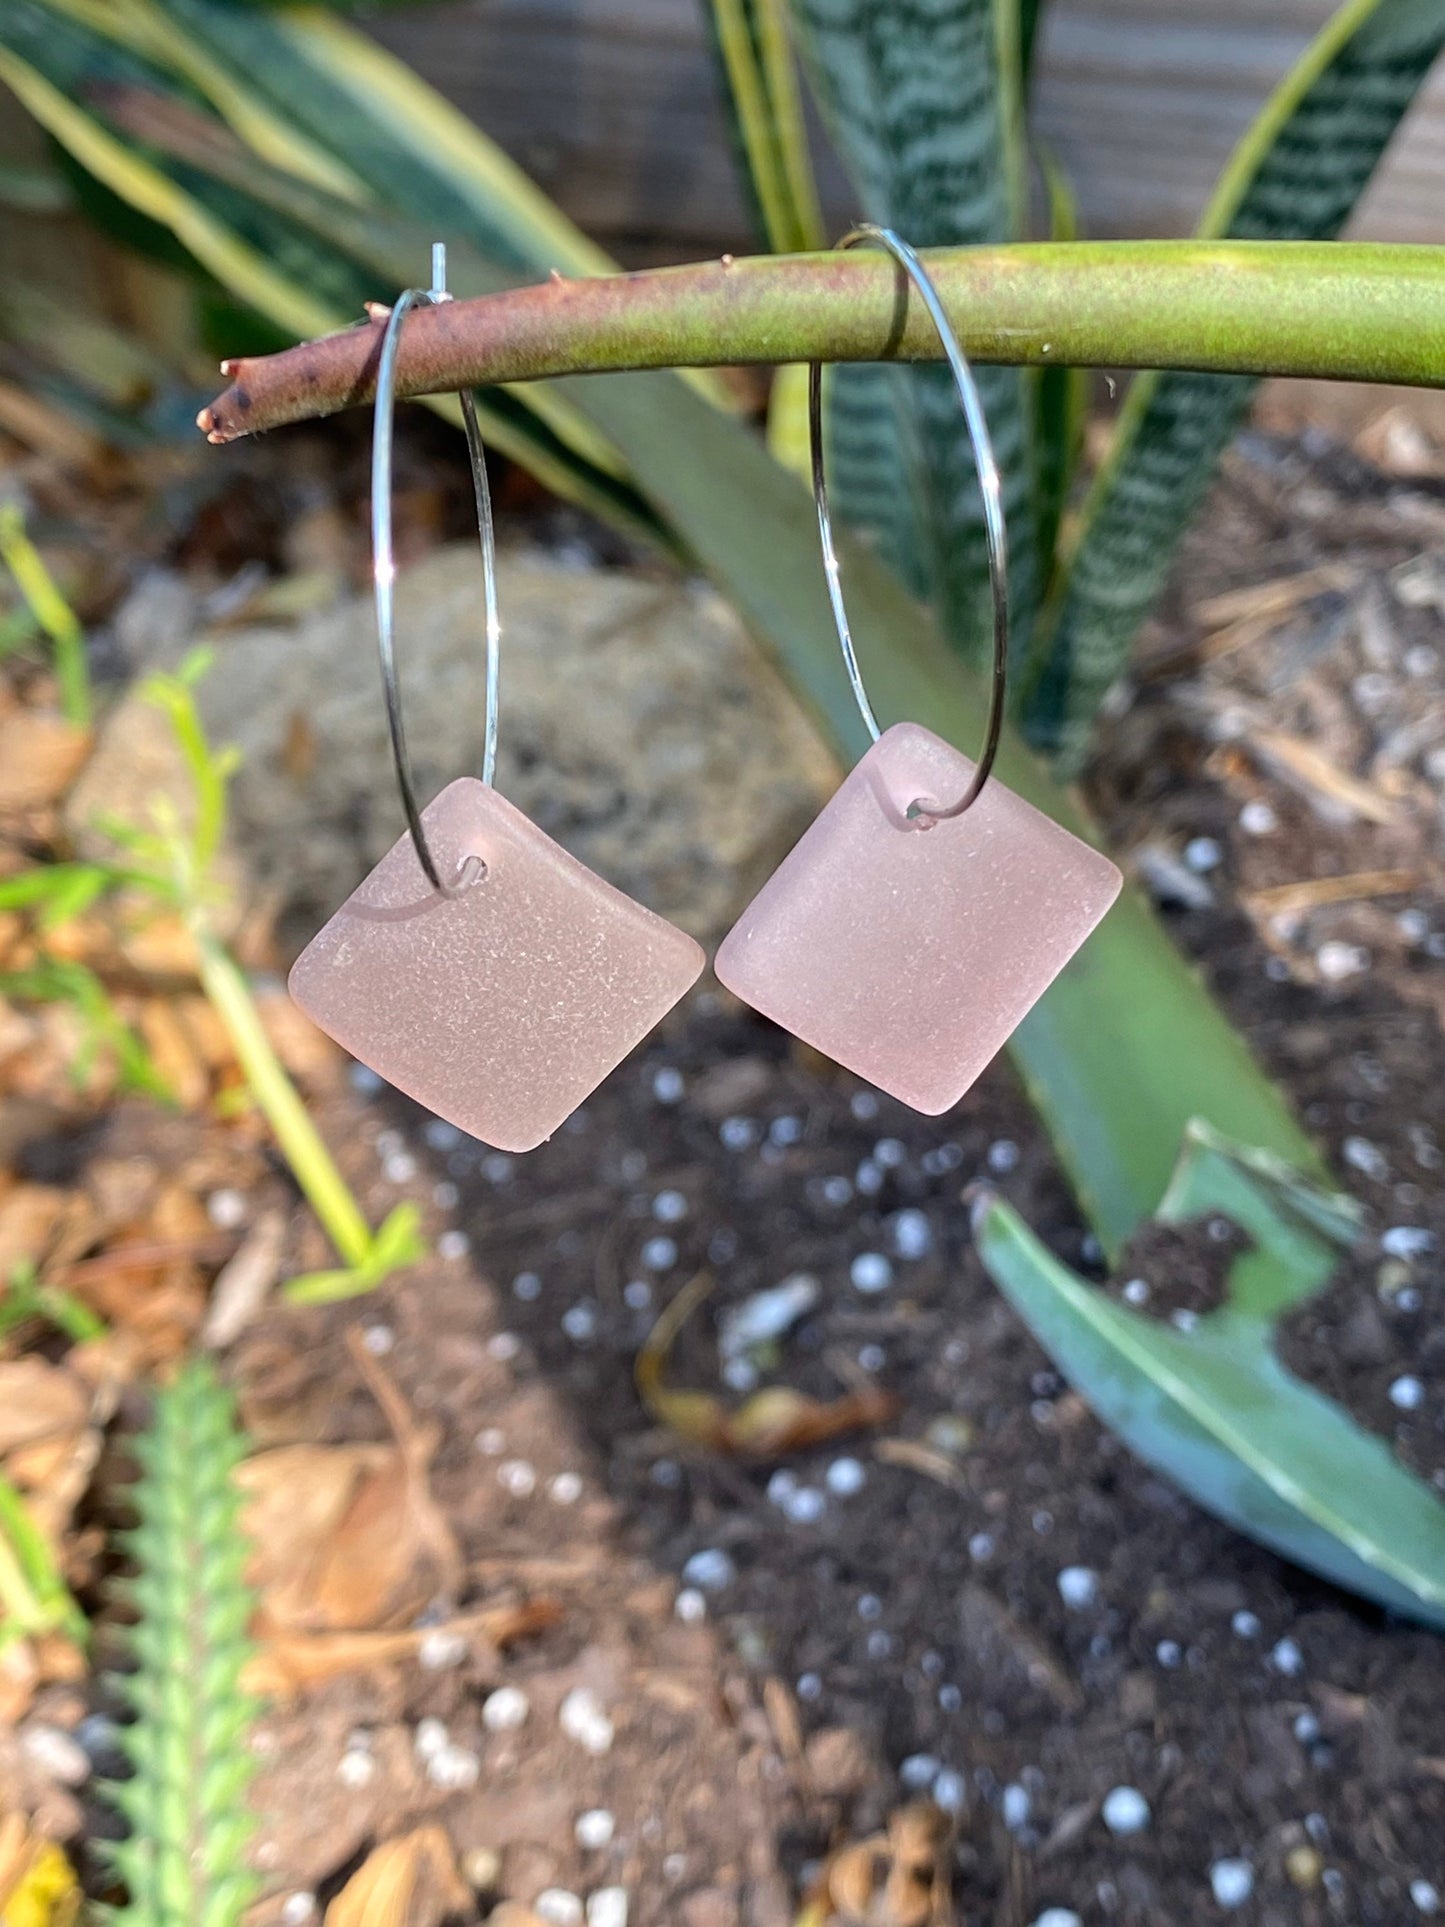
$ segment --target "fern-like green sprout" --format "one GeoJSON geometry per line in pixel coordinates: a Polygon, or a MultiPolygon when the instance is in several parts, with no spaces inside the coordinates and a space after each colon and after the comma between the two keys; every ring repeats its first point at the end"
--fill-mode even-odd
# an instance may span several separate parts
{"type": "Polygon", "coordinates": [[[255,1824],[245,1796],[256,1767],[250,1740],[260,1703],[242,1688],[253,1596],[244,1576],[249,1549],[239,1521],[240,1497],[232,1476],[246,1449],[232,1400],[207,1360],[192,1360],[156,1399],[153,1423],[138,1447],[143,1472],[133,1495],[140,1522],[126,1543],[140,1570],[129,1591],[138,1619],[129,1641],[135,1669],[120,1683],[135,1715],[121,1742],[134,1774],[110,1790],[131,1831],[113,1856],[130,1898],[115,1916],[119,1927],[236,1927],[258,1884],[246,1863],[246,1847],[255,1824]]]}

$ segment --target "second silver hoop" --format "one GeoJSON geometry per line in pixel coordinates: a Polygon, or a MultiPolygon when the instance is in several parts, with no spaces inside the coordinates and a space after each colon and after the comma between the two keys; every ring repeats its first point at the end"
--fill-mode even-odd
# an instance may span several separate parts
{"type": "MultiPolygon", "coordinates": [[[[867,243],[885,249],[908,277],[938,333],[962,405],[981,491],[988,556],[993,624],[992,674],[984,740],[972,777],[961,799],[945,808],[929,798],[925,815],[934,820],[958,817],[976,801],[990,775],[996,757],[1005,714],[1009,647],[1007,534],[1001,478],[974,375],[928,271],[914,249],[890,228],[862,223],[836,243],[840,250],[867,243]]],[[[812,481],[828,595],[852,692],[870,737],[876,742],[882,734],[861,675],[841,586],[841,567],[834,537],[825,470],[821,362],[809,364],[809,425],[812,481]]]]}
{"type": "MultiPolygon", "coordinates": [[[[450,301],[446,286],[446,249],[438,242],[432,249],[432,287],[407,290],[398,297],[389,314],[377,363],[371,477],[371,521],[376,627],[389,734],[395,772],[412,845],[428,882],[443,896],[458,888],[461,878],[443,880],[428,845],[415,792],[407,750],[394,645],[394,555],[392,510],[395,374],[402,324],[411,308],[450,301]]],[[[484,452],[472,393],[465,389],[458,392],[466,434],[476,507],[483,571],[485,651],[485,713],[481,781],[490,786],[494,780],[498,727],[500,632],[497,598],[494,523],[484,452]]]]}

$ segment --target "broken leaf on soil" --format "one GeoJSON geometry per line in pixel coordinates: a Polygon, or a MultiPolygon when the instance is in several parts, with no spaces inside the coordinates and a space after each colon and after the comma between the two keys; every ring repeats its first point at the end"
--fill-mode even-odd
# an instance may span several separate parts
{"type": "Polygon", "coordinates": [[[840,1848],[825,1864],[796,1927],[951,1927],[955,1918],[951,1902],[948,1863],[952,1827],[947,1815],[934,1802],[923,1800],[900,1809],[889,1818],[886,1831],[840,1848]]]}
{"type": "Polygon", "coordinates": [[[975,1209],[975,1235],[983,1262],[1035,1335],[1104,1422],[1207,1509],[1288,1558],[1396,1611],[1445,1628],[1445,1504],[1338,1405],[1284,1368],[1272,1343],[1282,1314],[1322,1290],[1358,1231],[1359,1213],[1351,1199],[1324,1191],[1269,1154],[1233,1145],[1196,1121],[1156,1219],[1171,1226],[1218,1215],[1233,1221],[1251,1242],[1229,1265],[1224,1303],[1185,1332],[1117,1304],[1058,1260],[1009,1207],[990,1194],[975,1209]]]}
{"type": "Polygon", "coordinates": [[[352,1350],[390,1425],[395,1443],[281,1446],[253,1457],[237,1468],[236,1481],[244,1495],[244,1525],[255,1549],[249,1576],[261,1594],[261,1634],[361,1630],[397,1623],[440,1594],[454,1589],[460,1576],[460,1557],[448,1523],[432,1498],[428,1478],[436,1432],[416,1425],[398,1391],[362,1347],[352,1350]]]}
{"type": "Polygon", "coordinates": [[[836,1399],[823,1401],[790,1387],[769,1387],[756,1392],[734,1411],[712,1392],[668,1387],[665,1376],[673,1345],[683,1324],[711,1290],[713,1281],[704,1274],[692,1280],[664,1310],[638,1355],[634,1374],[641,1400],[653,1417],[690,1441],[718,1451],[745,1457],[767,1458],[817,1445],[847,1432],[888,1422],[898,1408],[895,1397],[865,1381],[836,1399]]]}
{"type": "Polygon", "coordinates": [[[445,1830],[434,1823],[376,1847],[327,1907],[324,1927],[437,1927],[445,1919],[473,1913],[473,1898],[457,1867],[455,1855],[445,1830]]]}
{"type": "Polygon", "coordinates": [[[248,1661],[242,1678],[247,1690],[270,1700],[286,1700],[342,1674],[355,1672],[374,1677],[387,1667],[414,1660],[428,1638],[456,1636],[484,1652],[499,1652],[520,1639],[541,1633],[559,1621],[562,1609],[553,1599],[539,1598],[521,1603],[487,1606],[453,1619],[397,1631],[350,1631],[323,1633],[272,1632],[248,1661]]]}

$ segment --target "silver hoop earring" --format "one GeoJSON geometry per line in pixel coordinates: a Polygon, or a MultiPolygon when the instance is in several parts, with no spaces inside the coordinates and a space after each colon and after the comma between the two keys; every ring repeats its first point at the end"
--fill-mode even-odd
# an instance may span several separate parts
{"type": "Polygon", "coordinates": [[[409,312],[446,301],[444,250],[434,249],[432,288],[404,292],[388,316],[379,353],[372,477],[373,570],[382,676],[391,747],[407,830],[297,959],[290,976],[291,995],[312,1020],[359,1060],[442,1118],[497,1149],[524,1152],[546,1139],[687,991],[706,961],[695,941],[582,866],[495,789],[499,650],[494,533],[481,438],[471,394],[460,396],[471,461],[483,561],[486,659],[482,777],[456,779],[423,810],[417,804],[406,745],[394,648],[394,558],[391,533],[392,407],[402,326],[409,312]]]}
{"type": "Polygon", "coordinates": [[[842,594],[842,572],[826,494],[821,366],[812,364],[809,383],[812,472],[827,591],[847,675],[873,745],[725,938],[716,960],[717,977],[737,996],[825,1054],[922,1113],[938,1115],[958,1101],[1108,910],[1123,883],[1116,866],[991,777],[1003,730],[1008,650],[1007,537],[999,472],[972,371],[922,259],[891,229],[862,225],[839,245],[877,244],[890,254],[935,324],[959,394],[982,488],[993,606],[993,665],[983,745],[976,764],[917,721],[881,729],[866,692],[842,594]]]}

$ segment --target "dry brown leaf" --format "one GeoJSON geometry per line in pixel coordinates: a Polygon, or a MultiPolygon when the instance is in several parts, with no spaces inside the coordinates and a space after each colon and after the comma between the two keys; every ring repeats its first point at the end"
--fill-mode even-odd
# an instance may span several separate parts
{"type": "Polygon", "coordinates": [[[1398,812],[1379,789],[1347,772],[1312,744],[1284,732],[1256,729],[1244,741],[1260,762],[1310,801],[1334,813],[1383,825],[1395,822],[1398,812]]]}
{"type": "Polygon", "coordinates": [[[227,1249],[225,1241],[216,1251],[217,1235],[202,1204],[185,1185],[167,1180],[154,1191],[144,1215],[110,1229],[101,1254],[70,1266],[63,1280],[111,1326],[127,1328],[143,1345],[153,1364],[176,1357],[197,1333],[205,1310],[204,1264],[227,1249]]]}
{"type": "Polygon", "coordinates": [[[397,1622],[438,1592],[454,1591],[461,1572],[460,1557],[450,1527],[429,1492],[429,1466],[438,1438],[433,1428],[418,1428],[389,1378],[358,1343],[351,1348],[393,1432],[396,1445],[281,1446],[245,1462],[236,1475],[247,1498],[245,1524],[256,1548],[251,1577],[261,1591],[264,1624],[288,1631],[359,1630],[397,1622]]]}
{"type": "Polygon", "coordinates": [[[0,913],[0,962],[8,968],[20,968],[25,960],[25,950],[31,942],[28,920],[15,913],[0,913]]]}
{"type": "Polygon", "coordinates": [[[93,913],[71,919],[46,934],[43,947],[44,955],[86,964],[102,971],[115,962],[115,933],[111,922],[103,913],[93,913]]]}
{"type": "Polygon", "coordinates": [[[199,954],[193,933],[179,913],[158,912],[148,898],[127,908],[123,900],[119,907],[116,943],[122,961],[143,976],[158,981],[193,982],[199,973],[199,954]]]}
{"type": "Polygon", "coordinates": [[[159,1189],[160,1173],[158,1166],[147,1158],[100,1156],[90,1161],[85,1172],[84,1185],[98,1223],[108,1229],[139,1219],[150,1207],[159,1189]]]}
{"type": "Polygon", "coordinates": [[[116,1381],[96,1386],[66,1367],[53,1366],[36,1357],[30,1356],[0,1363],[0,1458],[5,1474],[25,1495],[27,1513],[59,1562],[66,1564],[66,1537],[76,1508],[89,1487],[101,1446],[101,1427],[114,1409],[116,1381]]]}
{"type": "Polygon", "coordinates": [[[186,1185],[173,1181],[163,1185],[151,1209],[148,1228],[152,1238],[158,1243],[177,1247],[205,1242],[212,1234],[214,1228],[205,1207],[186,1185]]]}
{"type": "Polygon", "coordinates": [[[30,1046],[14,1055],[6,1065],[6,1084],[10,1094],[47,1103],[64,1111],[92,1110],[113,1095],[118,1085],[118,1068],[114,1053],[105,1049],[93,1050],[93,1033],[86,1017],[73,1005],[56,1001],[36,1006],[32,1011],[33,1034],[30,1046]],[[85,1074],[76,1076],[83,1064],[85,1074]]]}
{"type": "Polygon", "coordinates": [[[763,1682],[762,1693],[764,1709],[776,1743],[796,1785],[811,1795],[811,1775],[807,1766],[800,1718],[797,1703],[788,1687],[776,1675],[770,1675],[763,1682]]]}
{"type": "Polygon", "coordinates": [[[1393,869],[1362,872],[1300,880],[1256,889],[1242,894],[1241,901],[1252,915],[1268,917],[1298,914],[1325,905],[1410,894],[1419,886],[1421,879],[1417,871],[1393,869]]]}
{"type": "Polygon", "coordinates": [[[279,1276],[287,1229],[287,1214],[278,1207],[261,1211],[241,1245],[216,1276],[200,1338],[204,1347],[217,1350],[229,1346],[256,1317],[279,1276]]]}
{"type": "Polygon", "coordinates": [[[202,993],[179,993],[171,999],[171,1006],[192,1048],[209,1071],[214,1073],[235,1063],[234,1051],[228,1032],[214,1005],[202,993]]]}
{"type": "Polygon", "coordinates": [[[664,1311],[639,1353],[634,1371],[639,1395],[650,1414],[686,1439],[714,1450],[746,1457],[770,1458],[825,1442],[845,1433],[887,1422],[897,1412],[897,1399],[864,1380],[835,1400],[822,1401],[787,1386],[759,1390],[734,1411],[711,1392],[672,1389],[664,1382],[667,1364],[680,1327],[711,1290],[711,1280],[702,1274],[692,1280],[664,1311]]]}
{"type": "Polygon", "coordinates": [[[29,1640],[17,1639],[0,1644],[0,1726],[14,1728],[27,1713],[40,1683],[38,1661],[32,1644],[29,1640]]]}
{"type": "Polygon", "coordinates": [[[269,1636],[247,1663],[243,1682],[247,1690],[272,1700],[288,1699],[347,1671],[370,1672],[414,1659],[424,1640],[437,1633],[458,1635],[480,1648],[500,1651],[520,1639],[542,1632],[561,1619],[561,1608],[552,1600],[540,1599],[516,1606],[489,1607],[435,1626],[417,1627],[395,1632],[279,1633],[269,1636]]]}
{"type": "Polygon", "coordinates": [[[1445,462],[1436,443],[1406,407],[1392,406],[1367,422],[1355,436],[1353,446],[1360,455],[1388,474],[1405,479],[1435,479],[1445,472],[1445,462]]]}
{"type": "Polygon", "coordinates": [[[1351,580],[1350,571],[1336,564],[1325,564],[1290,576],[1278,577],[1220,593],[1195,605],[1192,613],[1206,629],[1219,629],[1248,618],[1289,613],[1302,602],[1325,591],[1349,587],[1351,580]]]}
{"type": "Polygon", "coordinates": [[[875,1454],[881,1461],[914,1471],[956,1491],[967,1493],[971,1488],[956,1460],[940,1448],[916,1440],[900,1438],[886,1438],[878,1441],[874,1447],[875,1454]]]}
{"type": "Polygon", "coordinates": [[[819,1445],[847,1433],[880,1425],[894,1417],[899,1406],[895,1395],[871,1386],[853,1389],[832,1400],[822,1401],[788,1387],[768,1388],[753,1395],[732,1415],[725,1434],[725,1448],[740,1455],[766,1458],[819,1445]]]}
{"type": "Polygon", "coordinates": [[[76,1509],[90,1485],[101,1451],[102,1433],[93,1410],[92,1422],[65,1437],[13,1455],[7,1465],[13,1479],[27,1491],[29,1515],[61,1564],[68,1565],[75,1548],[65,1542],[76,1509]]]}
{"type": "Polygon", "coordinates": [[[376,1848],[329,1905],[325,1915],[325,1927],[438,1927],[443,1918],[472,1909],[472,1896],[459,1871],[452,1846],[444,1830],[433,1823],[376,1848]]]}
{"type": "Polygon", "coordinates": [[[0,1281],[8,1280],[19,1266],[28,1262],[39,1267],[45,1257],[50,1239],[67,1212],[70,1196],[59,1188],[21,1182],[0,1197],[0,1281]]]}
{"type": "Polygon", "coordinates": [[[34,1355],[0,1363],[0,1457],[8,1458],[18,1450],[68,1440],[87,1423],[90,1401],[85,1386],[66,1369],[49,1364],[34,1355]]]}
{"type": "Polygon", "coordinates": [[[947,1852],[952,1828],[947,1816],[932,1801],[920,1801],[897,1811],[889,1819],[886,1832],[843,1847],[826,1863],[803,1916],[806,1920],[846,1927],[952,1927],[954,1917],[949,1890],[947,1852]]]}
{"type": "Polygon", "coordinates": [[[49,1634],[34,1639],[10,1640],[0,1645],[0,1726],[14,1726],[25,1716],[39,1687],[54,1682],[73,1682],[86,1677],[87,1665],[84,1653],[61,1634],[49,1634]]]}
{"type": "Polygon", "coordinates": [[[257,996],[257,1007],[268,1038],[288,1073],[304,1083],[314,1083],[334,1073],[340,1058],[337,1048],[328,1037],[313,1024],[283,990],[257,996]]]}
{"type": "Polygon", "coordinates": [[[18,1009],[4,998],[0,998],[0,1066],[32,1046],[36,1038],[36,1026],[31,1014],[18,1009]]]}
{"type": "Polygon", "coordinates": [[[361,1487],[379,1478],[394,1493],[399,1483],[399,1457],[391,1446],[365,1443],[336,1446],[305,1444],[279,1447],[252,1457],[239,1467],[235,1477],[244,1497],[243,1523],[255,1549],[248,1576],[262,1594],[268,1622],[278,1627],[316,1629],[331,1625],[366,1625],[375,1621],[362,1607],[378,1583],[384,1598],[396,1585],[396,1572],[389,1561],[385,1575],[357,1574],[356,1611],[337,1620],[324,1609],[321,1597],[332,1593],[329,1575],[352,1503],[361,1487]]]}
{"type": "Polygon", "coordinates": [[[146,1001],[141,1010],[138,1027],[149,1052],[154,1067],[177,1102],[185,1110],[198,1110],[209,1098],[210,1082],[206,1067],[187,1029],[170,1000],[155,997],[146,1001]]]}
{"type": "Polygon", "coordinates": [[[91,743],[90,732],[52,713],[23,709],[0,716],[0,810],[28,809],[53,803],[63,795],[85,762],[91,743]]]}
{"type": "Polygon", "coordinates": [[[67,1366],[97,1394],[92,1413],[96,1423],[105,1424],[113,1412],[122,1389],[136,1380],[145,1365],[145,1350],[133,1334],[124,1330],[115,1330],[73,1346],[67,1355],[67,1366]]]}

